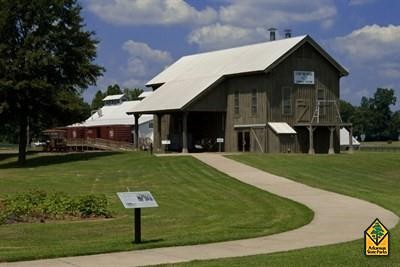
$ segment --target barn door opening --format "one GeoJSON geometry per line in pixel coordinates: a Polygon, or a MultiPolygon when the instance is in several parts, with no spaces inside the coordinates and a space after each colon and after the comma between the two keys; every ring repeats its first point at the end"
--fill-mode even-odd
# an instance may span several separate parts
{"type": "Polygon", "coordinates": [[[238,151],[246,152],[250,151],[250,132],[248,131],[240,131],[237,133],[237,137],[238,143],[237,141],[238,146],[238,148],[237,146],[238,151]]]}

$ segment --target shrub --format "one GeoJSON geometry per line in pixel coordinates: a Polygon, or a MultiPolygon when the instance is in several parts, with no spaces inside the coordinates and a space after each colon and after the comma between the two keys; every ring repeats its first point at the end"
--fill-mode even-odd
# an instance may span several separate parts
{"type": "Polygon", "coordinates": [[[81,196],[72,196],[66,193],[62,192],[47,193],[43,191],[28,191],[30,192],[21,193],[12,196],[8,196],[4,199],[0,201],[0,224],[5,224],[21,222],[43,222],[46,220],[56,220],[80,218],[91,218],[100,217],[107,218],[112,216],[108,208],[108,202],[105,195],[95,195],[93,194],[81,196]]]}

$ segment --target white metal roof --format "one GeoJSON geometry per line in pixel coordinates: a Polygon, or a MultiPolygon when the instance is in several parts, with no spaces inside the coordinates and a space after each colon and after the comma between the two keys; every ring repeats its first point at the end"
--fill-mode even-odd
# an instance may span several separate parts
{"type": "Polygon", "coordinates": [[[155,84],[163,84],[150,96],[146,98],[129,112],[149,112],[159,110],[176,110],[181,109],[193,99],[221,78],[226,75],[259,71],[263,71],[271,65],[300,42],[308,36],[303,36],[256,44],[216,51],[185,56],[181,58],[147,83],[147,86],[155,84]]]}
{"type": "Polygon", "coordinates": [[[307,40],[312,45],[329,61],[340,71],[341,75],[348,75],[347,71],[341,66],[331,57],[314,41],[308,35],[267,42],[233,48],[185,56],[180,59],[149,81],[146,86],[161,85],[153,94],[147,97],[138,105],[129,112],[132,113],[149,112],[165,110],[177,110],[182,109],[194,99],[222,78],[227,75],[264,71],[270,67],[300,43],[307,40]]]}
{"type": "MultiPolygon", "coordinates": [[[[349,144],[349,131],[345,128],[341,128],[340,131],[340,145],[343,146],[348,146],[349,144]]],[[[353,145],[358,146],[360,145],[356,138],[352,137],[352,141],[353,145]]]]}
{"type": "Polygon", "coordinates": [[[116,95],[109,95],[105,97],[102,101],[115,100],[119,100],[124,97],[124,94],[120,94],[116,95]]]}
{"type": "MultiPolygon", "coordinates": [[[[125,113],[134,107],[141,102],[139,101],[125,101],[120,104],[102,107],[100,110],[92,114],[87,120],[82,123],[73,124],[67,127],[92,127],[96,126],[119,125],[134,125],[134,117],[125,113]]],[[[153,115],[142,115],[139,119],[139,125],[147,122],[153,120],[153,115]]]]}
{"type": "Polygon", "coordinates": [[[137,97],[140,98],[145,98],[149,96],[154,92],[152,91],[144,91],[137,97]]]}
{"type": "Polygon", "coordinates": [[[275,133],[280,134],[296,134],[296,131],[289,125],[285,122],[268,122],[268,124],[275,133]]]}
{"type": "Polygon", "coordinates": [[[163,110],[173,110],[180,109],[189,102],[196,96],[202,92],[207,88],[213,84],[218,78],[214,76],[207,77],[201,77],[182,80],[176,81],[171,81],[166,83],[158,89],[154,91],[152,95],[148,97],[143,99],[140,104],[129,111],[127,111],[131,113],[141,111],[149,112],[163,110]]]}
{"type": "Polygon", "coordinates": [[[296,37],[244,46],[191,55],[183,57],[152,79],[146,85],[165,83],[172,81],[209,76],[220,77],[224,75],[243,73],[264,70],[297,44],[307,36],[296,37]]]}

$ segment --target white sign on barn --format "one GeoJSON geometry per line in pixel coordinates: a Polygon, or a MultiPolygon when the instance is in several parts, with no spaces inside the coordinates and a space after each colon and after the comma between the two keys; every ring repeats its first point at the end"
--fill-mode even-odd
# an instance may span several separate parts
{"type": "Polygon", "coordinates": [[[294,71],[294,83],[297,84],[313,84],[315,83],[314,78],[314,72],[312,71],[294,71]]]}

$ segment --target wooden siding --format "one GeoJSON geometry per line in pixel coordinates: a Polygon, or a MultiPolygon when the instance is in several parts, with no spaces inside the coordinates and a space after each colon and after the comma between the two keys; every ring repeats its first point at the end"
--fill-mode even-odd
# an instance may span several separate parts
{"type": "MultiPolygon", "coordinates": [[[[194,112],[226,112],[225,127],[225,141],[224,146],[226,152],[238,151],[238,132],[250,132],[250,151],[283,153],[292,152],[308,152],[308,130],[304,127],[295,127],[296,123],[310,123],[316,107],[318,89],[323,90],[327,100],[339,100],[339,85],[340,75],[338,70],[334,67],[310,45],[306,43],[268,73],[256,73],[244,75],[232,76],[225,79],[217,86],[213,88],[187,107],[185,111],[194,112]],[[234,128],[235,125],[267,124],[269,122],[286,122],[297,130],[298,135],[277,135],[267,126],[263,128],[234,128]],[[315,85],[304,85],[294,84],[294,72],[295,71],[314,71],[315,85]],[[282,89],[286,87],[290,88],[292,112],[288,114],[282,114],[282,89]],[[252,112],[252,98],[254,90],[256,90],[257,102],[257,113],[252,112]],[[239,93],[239,113],[235,114],[235,92],[239,93]]],[[[162,139],[168,139],[175,143],[178,150],[181,145],[181,113],[177,112],[162,116],[162,139]]],[[[325,127],[319,127],[314,134],[314,146],[316,152],[326,153],[329,146],[329,129],[325,127]]],[[[320,113],[320,123],[328,123],[333,125],[338,123],[336,106],[331,104],[324,107],[325,111],[320,113]]],[[[335,131],[334,141],[335,151],[339,151],[338,131],[335,131]]],[[[212,127],[203,121],[201,127],[212,127]]],[[[215,132],[210,131],[210,136],[214,137],[215,132]]],[[[155,120],[155,132],[157,129],[157,120],[155,120]]]]}
{"type": "Polygon", "coordinates": [[[196,101],[191,104],[186,110],[189,111],[214,111],[225,112],[226,110],[226,83],[222,83],[219,85],[214,87],[209,90],[196,101]]]}
{"type": "Polygon", "coordinates": [[[94,138],[98,138],[102,139],[119,141],[128,142],[133,142],[132,134],[133,126],[125,125],[112,125],[108,126],[86,127],[75,127],[67,128],[67,139],[94,138]],[[75,135],[73,134],[75,130],[75,135]]]}

